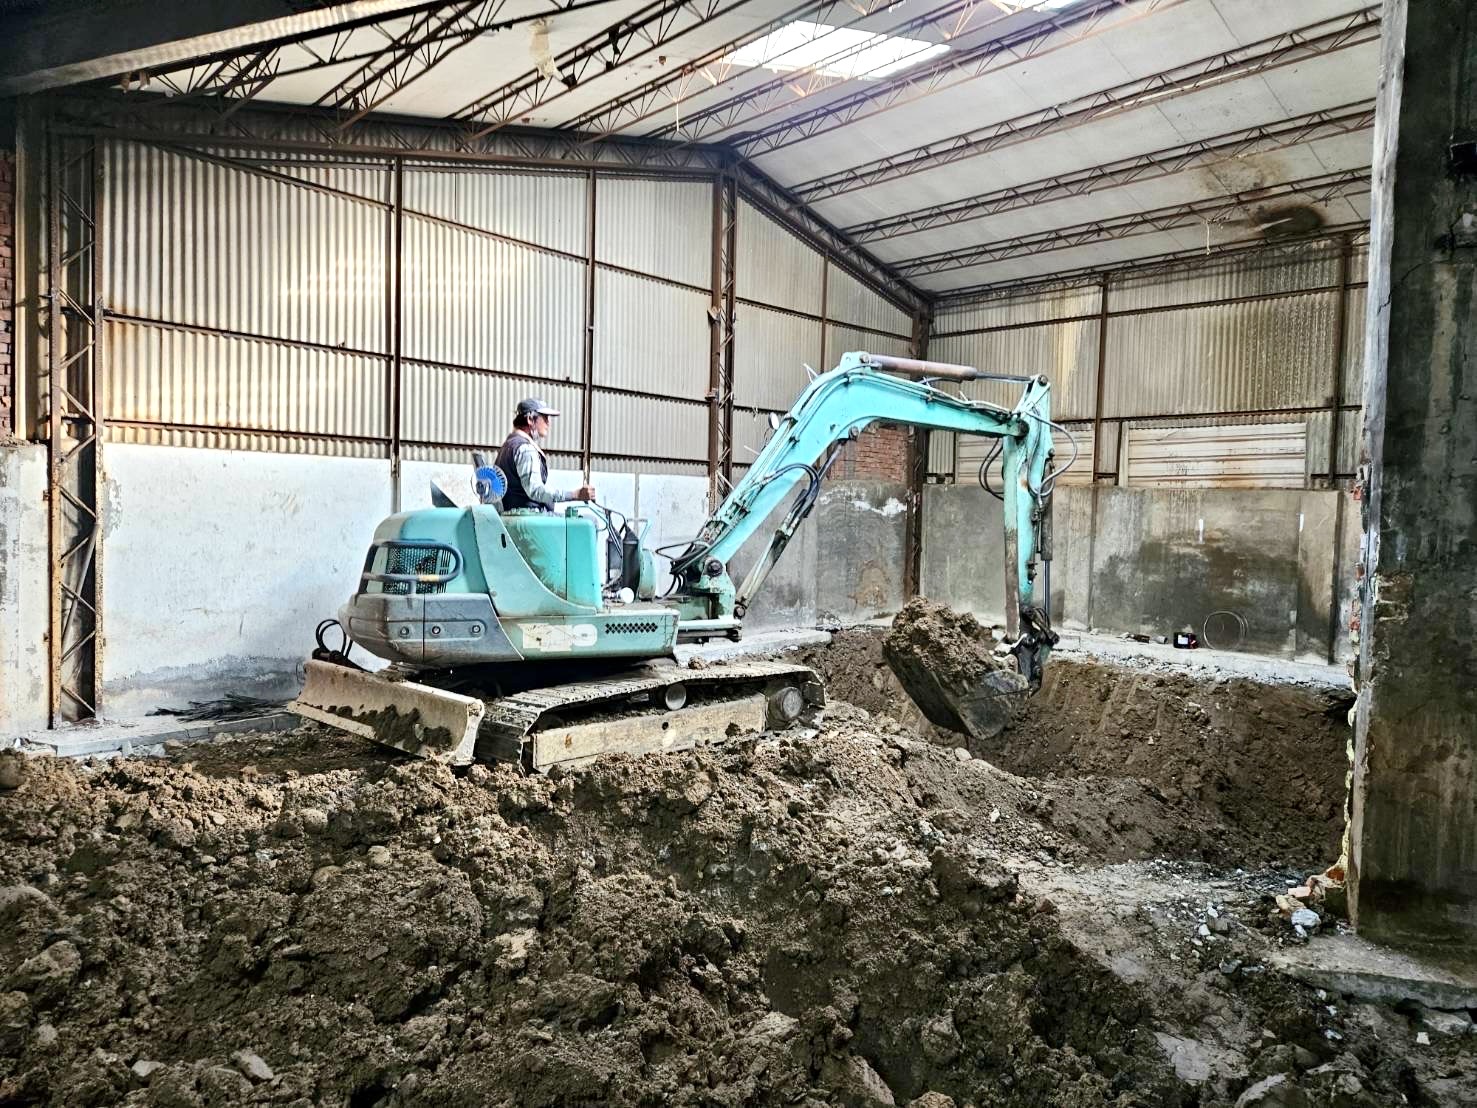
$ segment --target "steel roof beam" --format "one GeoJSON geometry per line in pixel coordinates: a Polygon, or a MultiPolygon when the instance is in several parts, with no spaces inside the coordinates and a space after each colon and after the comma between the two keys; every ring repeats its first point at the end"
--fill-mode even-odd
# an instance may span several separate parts
{"type": "MultiPolygon", "coordinates": [[[[716,135],[785,107],[825,89],[857,80],[825,72],[850,60],[870,46],[868,42],[840,48],[806,66],[777,74],[720,102],[673,121],[647,133],[650,137],[681,138],[690,141],[712,141],[716,135]]],[[[1059,17],[1029,4],[1017,10],[1002,6],[1002,13],[976,26],[969,25],[980,5],[978,0],[955,0],[945,5],[881,29],[866,28],[870,32],[909,39],[916,36],[937,37],[945,43],[965,32],[976,34],[999,23],[1023,15],[1038,15],[1042,21],[992,42],[1002,43],[1035,37],[1046,27],[1055,30],[1064,28],[1100,12],[1117,8],[1124,0],[1097,0],[1094,4],[1059,17]]],[[[874,12],[870,8],[837,28],[850,28],[869,18],[874,12]]]]}
{"type": "MultiPolygon", "coordinates": [[[[562,125],[566,129],[586,132],[594,139],[609,137],[667,110],[675,110],[685,101],[703,92],[729,84],[738,77],[751,72],[752,67],[736,67],[726,60],[732,53],[802,19],[824,23],[842,0],[823,0],[801,4],[679,66],[676,71],[656,77],[584,112],[562,125]]],[[[872,15],[881,5],[880,0],[869,0],[864,8],[848,2],[847,7],[862,13],[832,28],[837,29],[849,27],[872,15]]]]}
{"type": "Polygon", "coordinates": [[[926,307],[928,296],[907,280],[896,266],[880,261],[811,209],[798,201],[787,190],[751,165],[739,162],[734,169],[742,190],[751,203],[783,225],[797,232],[813,246],[841,266],[874,286],[888,290],[892,301],[909,312],[916,312],[926,307]]]}
{"type": "Polygon", "coordinates": [[[1249,205],[1296,198],[1314,205],[1370,192],[1370,172],[1368,168],[1319,175],[1219,197],[990,242],[959,250],[937,253],[894,264],[899,273],[910,278],[1007,260],[1029,254],[1037,254],[1166,231],[1219,222],[1244,212],[1249,205]]]}
{"type": "MultiPolygon", "coordinates": [[[[1254,127],[1057,176],[999,189],[985,194],[931,206],[842,228],[857,243],[899,238],[941,226],[957,224],[1059,200],[1173,175],[1200,166],[1213,166],[1224,161],[1371,129],[1374,123],[1375,106],[1373,100],[1312,113],[1275,124],[1254,127]]],[[[807,203],[813,198],[795,189],[807,203]]]]}
{"type": "Polygon", "coordinates": [[[110,0],[106,3],[46,3],[0,4],[0,96],[16,95],[138,72],[176,68],[192,58],[248,57],[270,42],[329,34],[340,22],[365,23],[389,18],[406,9],[427,6],[412,0],[233,0],[229,3],[205,3],[198,0],[110,0]]]}
{"type": "Polygon", "coordinates": [[[233,100],[225,114],[233,114],[280,77],[359,61],[354,71],[323,92],[314,104],[340,113],[340,127],[349,128],[435,67],[451,53],[485,35],[540,18],[614,2],[610,0],[547,0],[547,10],[499,19],[508,0],[441,0],[371,22],[355,21],[311,35],[297,35],[270,43],[248,54],[225,55],[163,70],[129,75],[125,89],[145,91],[156,81],[172,91],[174,103],[195,99],[233,100]],[[351,31],[371,26],[386,38],[378,48],[366,51],[351,31]],[[377,24],[409,18],[407,28],[393,33],[377,24]],[[306,54],[313,59],[310,64],[295,63],[294,56],[306,54]]]}
{"type": "Polygon", "coordinates": [[[480,138],[569,94],[573,90],[621,65],[663,49],[708,22],[740,9],[753,0],[658,0],[554,58],[551,71],[535,69],[484,94],[452,114],[451,118],[468,121],[475,129],[472,138],[480,138]]]}
{"type": "MultiPolygon", "coordinates": [[[[1021,58],[993,52],[987,43],[933,65],[798,114],[769,127],[735,138],[734,145],[749,158],[780,149],[818,135],[829,133],[944,90],[954,88],[1026,59],[1073,44],[1108,29],[1097,16],[1088,26],[1057,44],[1044,40],[1016,47],[1021,58]]],[[[1275,36],[1242,51],[1277,52],[1288,62],[1329,52],[1330,36],[1370,42],[1378,36],[1379,10],[1370,6],[1358,12],[1275,36]]],[[[1132,0],[1124,6],[1138,19],[1173,5],[1181,0],[1132,0]]],[[[1176,78],[1182,79],[1188,74],[1171,72],[1142,79],[1144,95],[1176,78]]],[[[990,129],[962,138],[987,140],[990,129]]],[[[1229,64],[1229,54],[1208,60],[1212,67],[1218,62],[1229,64]]],[[[1047,116],[1058,109],[1048,109],[1047,116]]]]}
{"type": "MultiPolygon", "coordinates": [[[[1351,222],[1323,227],[1314,232],[1272,242],[1262,238],[1243,238],[1185,250],[1173,251],[1116,263],[1087,265],[1038,277],[992,282],[937,292],[933,304],[936,313],[995,298],[1086,286],[1099,283],[1105,276],[1131,274],[1135,276],[1147,276],[1180,268],[1189,263],[1212,259],[1269,254],[1369,232],[1368,222],[1351,222]]],[[[1057,322],[1049,319],[1040,324],[1057,322]]]]}
{"type": "Polygon", "coordinates": [[[350,126],[435,66],[448,55],[471,42],[493,26],[492,22],[505,6],[506,0],[458,0],[433,10],[417,13],[404,30],[392,36],[380,52],[321,94],[314,103],[347,114],[339,125],[350,126]]]}
{"type": "Polygon", "coordinates": [[[1315,24],[1285,36],[1279,36],[1056,105],[797,184],[794,191],[811,201],[842,195],[954,163],[1152,105],[1180,96],[1256,75],[1315,56],[1322,56],[1379,39],[1378,12],[1371,21],[1351,27],[1342,19],[1315,24]]]}
{"type": "Polygon", "coordinates": [[[388,116],[378,113],[345,131],[333,114],[319,108],[275,106],[269,112],[258,105],[233,116],[226,127],[219,126],[221,115],[208,103],[120,96],[99,90],[77,90],[53,103],[57,128],[67,133],[94,134],[167,146],[203,146],[217,150],[320,154],[335,158],[382,162],[387,158],[406,158],[420,163],[473,164],[515,164],[552,169],[605,169],[655,175],[709,176],[732,165],[732,154],[720,146],[661,143],[635,138],[614,139],[598,144],[583,143],[576,135],[510,127],[486,139],[471,143],[461,129],[442,121],[388,116]]]}

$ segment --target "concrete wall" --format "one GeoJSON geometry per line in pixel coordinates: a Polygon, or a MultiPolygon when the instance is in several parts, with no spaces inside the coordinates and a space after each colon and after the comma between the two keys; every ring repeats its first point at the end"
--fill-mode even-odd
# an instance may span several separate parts
{"type": "MultiPolygon", "coordinates": [[[[747,632],[798,627],[834,627],[851,625],[895,613],[905,601],[906,485],[886,480],[827,481],[811,515],[804,521],[752,605],[744,623],[747,632]]],[[[741,549],[729,569],[738,584],[767,544],[771,531],[785,515],[783,507],[741,549]]]]}
{"type": "Polygon", "coordinates": [[[1451,942],[1454,954],[1477,950],[1477,553],[1477,173],[1470,150],[1477,113],[1477,14],[1469,0],[1387,1],[1383,11],[1381,80],[1375,132],[1370,280],[1364,332],[1369,366],[1365,388],[1366,531],[1353,810],[1350,832],[1351,917],[1362,934],[1386,941],[1451,942]]]}
{"type": "Polygon", "coordinates": [[[158,706],[219,697],[228,691],[279,698],[295,691],[299,668],[311,649],[316,622],[332,615],[354,587],[373,528],[392,506],[388,464],[372,460],[114,444],[106,450],[107,493],[104,514],[103,624],[105,637],[101,715],[113,718],[139,716],[158,706]]]}
{"type": "MultiPolygon", "coordinates": [[[[1352,579],[1356,540],[1338,492],[1287,490],[1148,490],[1105,486],[1059,488],[1054,498],[1054,555],[1051,586],[1053,619],[1060,628],[1166,635],[1191,629],[1205,639],[1207,619],[1220,612],[1210,623],[1210,645],[1280,657],[1328,662],[1336,575],[1343,595],[1352,579]]],[[[923,490],[922,592],[994,622],[1003,618],[1004,570],[1000,504],[981,489],[965,485],[930,485],[923,490]]],[[[1334,657],[1346,655],[1346,639],[1340,632],[1334,657]]]]}
{"type": "Polygon", "coordinates": [[[45,447],[33,444],[0,442],[0,735],[46,727],[48,715],[49,667],[47,640],[49,621],[47,508],[45,498],[47,467],[45,447]]]}
{"type": "MultiPolygon", "coordinates": [[[[332,616],[354,587],[372,531],[393,505],[389,466],[382,460],[114,444],[105,453],[102,716],[126,719],[231,692],[277,698],[295,693],[317,621],[332,616]]],[[[745,631],[854,622],[895,611],[901,604],[905,511],[901,484],[832,481],[750,609],[745,631]]],[[[0,683],[0,735],[46,726],[47,547],[44,447],[19,444],[0,448],[0,683]]],[[[692,537],[706,517],[706,478],[671,474],[597,474],[592,475],[603,503],[650,522],[646,541],[656,547],[692,537]]],[[[405,508],[429,506],[432,478],[456,487],[469,481],[468,467],[425,462],[404,463],[400,500],[405,508]]],[[[735,577],[745,572],[767,536],[763,530],[734,562],[735,577]]],[[[577,485],[578,473],[553,473],[557,484],[577,485]]]]}

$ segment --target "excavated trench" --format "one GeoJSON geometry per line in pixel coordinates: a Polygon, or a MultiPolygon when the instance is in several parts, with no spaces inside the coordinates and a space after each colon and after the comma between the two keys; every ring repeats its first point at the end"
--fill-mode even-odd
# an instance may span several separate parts
{"type": "Polygon", "coordinates": [[[1271,909],[1271,891],[1337,852],[1346,730],[1331,694],[1060,661],[1026,714],[986,749],[965,750],[918,718],[881,659],[880,635],[850,631],[802,658],[825,674],[833,703],[818,735],[739,740],[720,747],[524,778],[505,766],[457,771],[383,754],[313,726],[283,735],[237,735],[148,756],[79,762],[0,756],[0,1104],[574,1105],[1188,1105],[1441,1104],[1477,1096],[1470,1038],[1447,1037],[1415,1052],[1409,1016],[1322,996],[1267,969],[1268,952],[1296,939],[1271,909]]]}

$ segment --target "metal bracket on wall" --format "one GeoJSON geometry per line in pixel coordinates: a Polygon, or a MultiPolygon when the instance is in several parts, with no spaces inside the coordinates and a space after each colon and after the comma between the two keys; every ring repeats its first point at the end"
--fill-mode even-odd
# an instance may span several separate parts
{"type": "Polygon", "coordinates": [[[48,348],[46,401],[49,461],[50,623],[50,726],[97,716],[101,666],[101,560],[100,491],[102,467],[102,274],[100,218],[103,172],[102,148],[91,139],[50,135],[47,165],[47,288],[45,314],[48,348]]]}

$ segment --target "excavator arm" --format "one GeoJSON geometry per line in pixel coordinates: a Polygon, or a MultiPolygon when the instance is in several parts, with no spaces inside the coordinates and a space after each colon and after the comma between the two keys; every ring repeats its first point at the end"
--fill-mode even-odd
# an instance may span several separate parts
{"type": "Polygon", "coordinates": [[[684,615],[679,630],[690,636],[735,631],[750,602],[819,496],[823,475],[843,445],[875,421],[998,438],[1002,444],[1007,632],[1022,675],[1034,688],[1055,638],[1049,616],[1051,451],[1050,389],[1045,377],[1001,377],[963,366],[854,352],[844,355],[836,368],[815,378],[791,410],[780,420],[762,451],[744,476],[706,521],[696,538],[672,561],[677,590],[669,599],[684,615]],[[982,380],[1007,380],[1023,384],[1021,398],[1012,410],[962,397],[937,387],[933,382],[982,380]],[[728,564],[741,547],[798,490],[798,494],[755,564],[736,588],[728,575],[728,564]]]}

